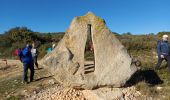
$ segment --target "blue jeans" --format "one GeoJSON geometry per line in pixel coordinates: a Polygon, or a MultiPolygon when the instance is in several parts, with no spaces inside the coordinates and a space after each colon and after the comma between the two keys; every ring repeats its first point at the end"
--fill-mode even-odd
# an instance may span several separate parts
{"type": "Polygon", "coordinates": [[[28,70],[29,68],[30,70],[30,82],[33,81],[34,73],[34,67],[33,63],[23,63],[24,67],[24,81],[27,82],[28,82],[28,76],[27,78],[28,70]]]}

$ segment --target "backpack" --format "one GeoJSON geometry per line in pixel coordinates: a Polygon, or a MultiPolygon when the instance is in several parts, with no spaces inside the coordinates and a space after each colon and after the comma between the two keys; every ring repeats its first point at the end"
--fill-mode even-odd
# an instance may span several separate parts
{"type": "Polygon", "coordinates": [[[19,51],[17,53],[20,60],[21,62],[23,60],[24,56],[22,52],[23,51],[20,47],[17,51],[19,51]]]}

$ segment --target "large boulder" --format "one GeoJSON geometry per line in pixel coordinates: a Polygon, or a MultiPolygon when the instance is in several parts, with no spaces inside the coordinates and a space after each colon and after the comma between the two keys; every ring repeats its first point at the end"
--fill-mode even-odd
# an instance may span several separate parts
{"type": "Polygon", "coordinates": [[[132,60],[124,46],[123,46],[115,36],[107,27],[104,20],[90,12],[83,16],[74,18],[69,28],[66,32],[64,37],[63,38],[58,44],[56,48],[50,53],[49,53],[42,59],[40,63],[52,73],[56,79],[57,80],[63,84],[63,85],[71,87],[87,89],[93,89],[95,88],[107,86],[112,87],[119,87],[124,86],[126,82],[132,75],[137,69],[135,65],[132,62],[132,60]],[[84,74],[85,70],[85,62],[84,57],[86,41],[89,34],[89,26],[90,24],[91,37],[93,45],[94,51],[95,62],[94,71],[90,73],[86,74],[84,74]]]}

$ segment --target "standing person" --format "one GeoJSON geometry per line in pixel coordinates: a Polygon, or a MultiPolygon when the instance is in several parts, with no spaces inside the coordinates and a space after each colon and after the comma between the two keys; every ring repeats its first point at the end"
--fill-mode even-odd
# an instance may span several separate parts
{"type": "Polygon", "coordinates": [[[163,35],[162,40],[160,41],[158,41],[157,48],[158,57],[158,61],[156,66],[155,69],[159,69],[163,60],[166,60],[168,64],[169,72],[170,70],[170,50],[169,46],[170,48],[168,41],[168,35],[163,35]]]}
{"type": "Polygon", "coordinates": [[[54,42],[52,45],[52,47],[47,48],[47,53],[53,52],[52,51],[52,49],[53,51],[56,46],[54,42]]]}
{"type": "Polygon", "coordinates": [[[31,51],[34,62],[35,65],[37,69],[39,69],[37,60],[39,52],[35,43],[36,42],[33,42],[31,51]]]}
{"type": "Polygon", "coordinates": [[[52,46],[52,50],[56,47],[55,43],[53,43],[52,46]]]}
{"type": "Polygon", "coordinates": [[[30,69],[30,82],[34,81],[33,80],[34,74],[34,64],[31,52],[32,46],[31,45],[27,45],[25,49],[22,51],[21,51],[19,55],[23,57],[19,57],[23,59],[22,60],[24,67],[24,82],[27,83],[28,83],[28,76],[27,78],[28,69],[30,69]]]}

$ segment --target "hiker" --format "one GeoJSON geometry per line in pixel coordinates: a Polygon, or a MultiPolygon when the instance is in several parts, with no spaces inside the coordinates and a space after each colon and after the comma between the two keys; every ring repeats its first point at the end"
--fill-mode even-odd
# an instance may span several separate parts
{"type": "Polygon", "coordinates": [[[49,53],[53,51],[56,46],[54,42],[52,45],[52,47],[47,48],[47,51],[45,52],[49,53]]]}
{"type": "Polygon", "coordinates": [[[166,60],[168,64],[169,72],[170,70],[170,53],[169,55],[170,51],[170,50],[169,46],[170,48],[168,41],[168,35],[163,35],[162,40],[160,41],[158,41],[157,46],[158,60],[157,64],[155,68],[155,69],[159,69],[163,60],[166,60]]]}
{"type": "Polygon", "coordinates": [[[56,47],[55,43],[53,43],[52,46],[52,50],[56,47]]]}
{"type": "Polygon", "coordinates": [[[32,44],[32,47],[31,51],[34,63],[37,69],[39,69],[37,60],[39,52],[35,43],[34,41],[32,44]]]}
{"type": "Polygon", "coordinates": [[[28,83],[27,72],[28,74],[28,69],[30,69],[30,82],[34,81],[33,80],[34,74],[34,64],[31,52],[32,46],[31,45],[27,45],[25,49],[23,51],[19,52],[20,57],[22,60],[22,61],[24,68],[24,83],[28,84],[26,83],[28,83]]]}
{"type": "Polygon", "coordinates": [[[22,63],[22,60],[19,55],[19,52],[21,52],[21,48],[19,48],[15,50],[14,55],[19,57],[18,58],[22,63]]]}
{"type": "Polygon", "coordinates": [[[47,48],[46,52],[49,53],[53,50],[52,49],[50,46],[49,48],[47,48]]]}

